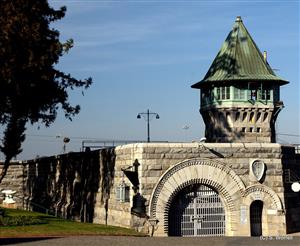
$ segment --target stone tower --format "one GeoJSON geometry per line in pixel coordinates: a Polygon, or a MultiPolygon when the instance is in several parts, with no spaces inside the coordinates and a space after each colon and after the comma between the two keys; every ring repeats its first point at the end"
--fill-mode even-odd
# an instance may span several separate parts
{"type": "Polygon", "coordinates": [[[276,142],[275,127],[275,122],[279,113],[283,107],[283,103],[280,99],[280,86],[289,83],[275,75],[267,61],[267,56],[266,51],[262,54],[245,27],[242,21],[241,17],[237,17],[233,27],[209,69],[203,80],[193,85],[192,88],[201,89],[200,97],[201,103],[200,112],[206,125],[205,134],[208,142],[276,142]]]}

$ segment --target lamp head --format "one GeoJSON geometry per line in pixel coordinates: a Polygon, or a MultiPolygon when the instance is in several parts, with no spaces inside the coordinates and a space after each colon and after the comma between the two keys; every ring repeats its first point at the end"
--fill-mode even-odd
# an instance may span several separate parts
{"type": "Polygon", "coordinates": [[[64,144],[65,143],[69,143],[70,142],[70,138],[66,137],[63,139],[64,144]]]}
{"type": "Polygon", "coordinates": [[[200,140],[200,142],[203,142],[201,143],[206,142],[207,139],[204,137],[203,136],[200,140]]]}
{"type": "Polygon", "coordinates": [[[158,114],[156,114],[156,119],[159,119],[160,118],[158,114]]]}
{"type": "Polygon", "coordinates": [[[137,119],[140,119],[141,117],[141,115],[139,113],[137,116],[137,119]]]}

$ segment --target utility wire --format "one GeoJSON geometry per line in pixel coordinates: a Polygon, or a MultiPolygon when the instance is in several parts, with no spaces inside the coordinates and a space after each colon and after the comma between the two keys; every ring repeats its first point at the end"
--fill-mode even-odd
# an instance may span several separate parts
{"type": "Polygon", "coordinates": [[[287,136],[296,137],[300,137],[300,135],[294,134],[281,133],[277,133],[277,135],[287,136]]]}
{"type": "MultiPolygon", "coordinates": [[[[65,136],[59,135],[55,135],[57,136],[52,135],[48,135],[36,134],[26,134],[26,136],[31,137],[38,137],[53,138],[62,138],[65,136]]],[[[69,138],[74,139],[84,140],[87,139],[93,139],[98,140],[99,138],[92,137],[88,137],[74,136],[68,136],[69,138]]],[[[108,139],[103,140],[105,141],[108,139]]]]}

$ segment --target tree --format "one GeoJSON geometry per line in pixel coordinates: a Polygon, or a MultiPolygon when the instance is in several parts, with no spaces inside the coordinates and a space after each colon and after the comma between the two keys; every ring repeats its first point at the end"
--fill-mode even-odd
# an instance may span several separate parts
{"type": "Polygon", "coordinates": [[[87,89],[92,84],[92,79],[78,80],[70,75],[56,69],[55,66],[58,62],[60,57],[66,53],[73,45],[73,40],[69,40],[65,43],[60,42],[59,37],[59,32],[49,26],[51,23],[64,17],[66,11],[66,7],[61,7],[58,11],[51,8],[46,0],[1,0],[0,5],[0,120],[0,124],[3,128],[3,137],[0,149],[5,155],[5,160],[0,177],[0,183],[5,175],[9,166],[10,160],[22,151],[21,147],[25,137],[26,123],[41,123],[48,127],[56,118],[58,109],[62,108],[66,118],[70,119],[80,112],[80,105],[71,106],[68,100],[68,91],[77,88],[87,89]]]}

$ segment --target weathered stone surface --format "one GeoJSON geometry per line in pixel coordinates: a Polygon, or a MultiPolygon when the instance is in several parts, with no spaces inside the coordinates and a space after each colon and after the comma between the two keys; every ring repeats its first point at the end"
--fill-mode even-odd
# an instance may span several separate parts
{"type": "MultiPolygon", "coordinates": [[[[280,225],[287,224],[288,231],[295,230],[296,226],[300,221],[300,215],[295,217],[295,211],[299,210],[296,200],[300,199],[290,189],[293,178],[300,175],[300,156],[291,155],[290,147],[284,147],[277,144],[236,143],[232,144],[210,143],[180,143],[176,144],[168,143],[143,143],[120,146],[114,149],[114,154],[108,156],[98,151],[98,155],[93,155],[86,159],[85,153],[76,153],[58,157],[51,157],[28,162],[23,164],[17,163],[10,168],[7,176],[0,185],[0,190],[8,187],[17,190],[21,198],[17,202],[19,207],[29,208],[30,200],[49,206],[59,214],[78,220],[94,221],[94,223],[106,223],[119,226],[132,227],[144,231],[150,230],[146,217],[135,217],[130,213],[134,205],[133,197],[135,194],[130,181],[121,169],[133,170],[133,163],[137,160],[140,165],[138,169],[139,185],[137,192],[141,194],[147,215],[151,216],[149,209],[154,189],[157,187],[162,177],[171,167],[175,167],[184,160],[198,158],[218,163],[229,172],[221,172],[209,166],[203,169],[186,168],[184,172],[174,176],[165,185],[163,193],[167,200],[159,204],[163,210],[172,191],[182,184],[182,180],[202,179],[205,177],[206,182],[213,187],[218,184],[231,195],[232,203],[229,207],[235,215],[231,220],[227,220],[226,235],[250,235],[249,224],[240,226],[239,209],[242,203],[248,210],[255,199],[263,199],[266,208],[277,207],[278,200],[273,201],[272,192],[278,196],[283,207],[286,211],[286,221],[284,216],[277,216],[276,221],[267,214],[263,219],[267,225],[263,233],[266,235],[278,232],[285,233],[285,229],[270,227],[270,223],[280,225]],[[266,175],[260,182],[250,179],[251,162],[258,159],[266,164],[266,175]],[[123,201],[117,200],[117,188],[123,183],[129,187],[129,200],[123,201]],[[244,192],[249,190],[249,194],[240,194],[240,188],[228,177],[232,174],[239,178],[244,186],[244,192]],[[261,192],[266,187],[271,190],[271,193],[261,192]]],[[[159,223],[154,235],[165,235],[165,228],[159,223]]],[[[218,192],[223,192],[219,188],[215,186],[218,192]]],[[[247,224],[251,220],[247,216],[247,224]]]]}

